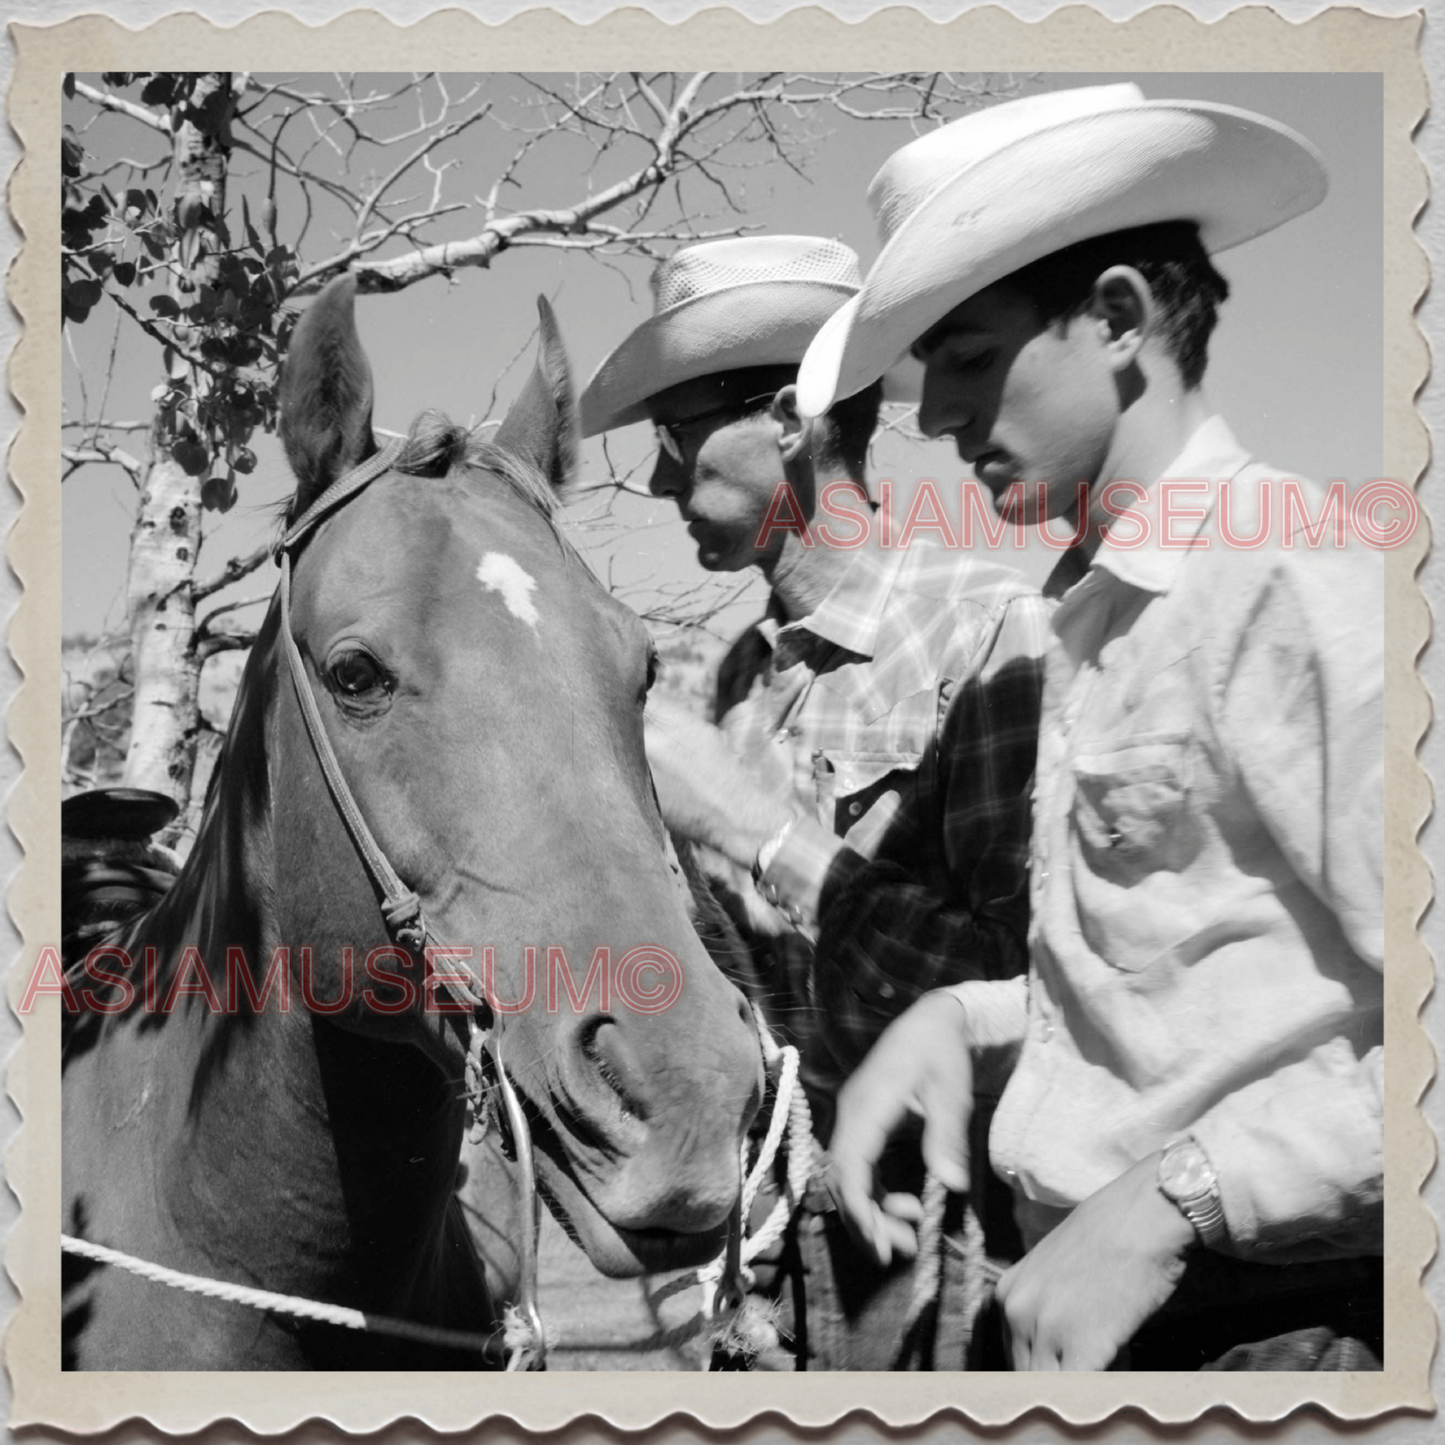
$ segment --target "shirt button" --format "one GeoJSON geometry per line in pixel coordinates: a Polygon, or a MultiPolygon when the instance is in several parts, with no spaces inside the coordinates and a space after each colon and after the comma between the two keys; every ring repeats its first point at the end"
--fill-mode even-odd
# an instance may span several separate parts
{"type": "Polygon", "coordinates": [[[862,813],[863,809],[861,801],[855,800],[849,803],[848,810],[849,815],[856,818],[862,813]]]}
{"type": "Polygon", "coordinates": [[[891,999],[895,996],[896,990],[891,983],[884,981],[879,985],[878,992],[881,998],[891,999]]]}

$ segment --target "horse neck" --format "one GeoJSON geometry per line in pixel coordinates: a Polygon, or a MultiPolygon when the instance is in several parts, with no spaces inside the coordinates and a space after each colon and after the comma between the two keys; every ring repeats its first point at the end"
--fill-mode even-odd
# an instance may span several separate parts
{"type": "MultiPolygon", "coordinates": [[[[456,1178],[463,1110],[459,1090],[411,1046],[359,1037],[310,1014],[301,1001],[296,957],[292,956],[291,1010],[236,1011],[212,1015],[203,998],[185,997],[166,1015],[137,1012],[109,1022],[99,1077],[114,1102],[151,1098],[152,1142],[161,1212],[191,1247],[276,1288],[392,1309],[434,1255],[456,1178]]],[[[238,945],[258,981],[284,940],[269,915],[279,890],[268,806],[271,774],[266,745],[278,696],[274,619],[269,617],[245,680],[196,846],[171,894],[132,932],[132,950],[156,949],[161,1000],[186,944],[195,944],[224,1002],[226,950],[238,945]]],[[[342,941],[315,938],[317,957],[342,941]]]]}

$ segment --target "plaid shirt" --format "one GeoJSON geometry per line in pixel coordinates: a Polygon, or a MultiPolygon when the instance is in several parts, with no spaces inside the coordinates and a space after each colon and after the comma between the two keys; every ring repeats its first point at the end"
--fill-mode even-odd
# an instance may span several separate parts
{"type": "Polygon", "coordinates": [[[765,983],[764,1010],[770,1023],[800,1048],[813,1095],[830,1098],[889,1021],[929,988],[969,979],[1011,977],[1027,969],[1029,811],[1045,653],[1051,636],[1048,606],[1014,571],[958,551],[918,545],[894,551],[860,549],[836,587],[810,617],[785,625],[776,607],[735,642],[720,671],[715,717],[735,749],[773,788],[789,791],[803,812],[762,876],[764,892],[798,928],[774,916],[771,928],[754,900],[750,940],[765,983]]]}

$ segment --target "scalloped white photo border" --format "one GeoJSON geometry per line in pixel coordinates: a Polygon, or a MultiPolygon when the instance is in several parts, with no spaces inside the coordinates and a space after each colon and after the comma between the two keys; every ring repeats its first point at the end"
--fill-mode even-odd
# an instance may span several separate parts
{"type": "MultiPolygon", "coordinates": [[[[11,972],[11,1003],[40,943],[58,937],[59,433],[58,207],[59,77],[63,69],[272,68],[280,55],[289,69],[587,69],[612,66],[757,68],[755,59],[833,69],[902,67],[956,48],[962,65],[980,70],[1366,70],[1385,74],[1385,474],[1414,484],[1425,470],[1429,441],[1413,401],[1426,376],[1429,354],[1413,315],[1429,270],[1410,227],[1425,198],[1426,175],[1409,138],[1427,103],[1416,21],[1338,10],[1296,25],[1261,7],[1205,25],[1175,7],[1152,9],[1121,25],[1078,5],[1032,25],[992,6],[939,25],[908,9],[845,25],[823,10],[792,10],[764,30],[735,12],[711,10],[673,27],[640,10],[613,11],[586,27],[544,10],[495,26],[453,10],[401,29],[375,12],[349,12],[320,30],[271,12],[224,31],[192,13],[168,18],[137,33],[98,16],[10,32],[16,56],[9,115],[24,152],[10,186],[11,213],[27,239],[7,285],[25,332],[11,357],[10,385],[26,416],[8,460],[24,504],[6,549],[24,593],[10,626],[10,650],[25,679],[7,719],[26,771],[10,797],[10,823],[26,857],[8,900],[24,944],[11,972]]],[[[90,1433],[136,1417],[177,1432],[229,1417],[267,1434],[319,1418],[358,1432],[408,1417],[450,1431],[491,1419],[546,1430],[589,1415],[631,1429],[679,1414],[721,1428],[773,1411],[800,1425],[823,1426],[860,1411],[894,1427],[940,1415],[995,1426],[1040,1409],[1079,1425],[1133,1407],[1162,1422],[1187,1421],[1221,1406],[1250,1421],[1274,1420],[1307,1403],[1346,1421],[1430,1407],[1429,1370],[1437,1323],[1418,1281],[1435,1247],[1435,1230],[1418,1190],[1434,1159],[1433,1139],[1415,1105],[1435,1066],[1418,1014],[1431,984],[1431,965],[1416,924],[1430,897],[1429,873],[1414,840],[1429,808],[1429,784],[1414,755],[1430,711],[1414,662],[1429,633],[1429,612],[1414,578],[1429,543],[1424,530],[1387,561],[1387,950],[1387,1368],[1378,1375],[795,1375],[545,1374],[537,1376],[62,1374],[59,1370],[58,1006],[36,1008],[10,1065],[7,1085],[24,1121],[6,1160],[22,1208],[5,1259],[22,1299],[4,1339],[12,1392],[11,1421],[90,1433]]]]}

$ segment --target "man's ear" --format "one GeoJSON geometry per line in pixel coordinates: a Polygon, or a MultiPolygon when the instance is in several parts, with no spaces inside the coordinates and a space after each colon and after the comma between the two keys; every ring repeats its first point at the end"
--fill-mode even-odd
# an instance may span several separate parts
{"type": "Polygon", "coordinates": [[[779,448],[784,463],[794,462],[807,453],[811,445],[813,420],[802,416],[797,403],[797,389],[795,385],[789,384],[780,389],[774,397],[770,407],[771,416],[780,425],[779,448]]]}
{"type": "Polygon", "coordinates": [[[1145,341],[1153,332],[1157,318],[1157,310],[1149,285],[1137,269],[1124,265],[1116,265],[1101,273],[1096,281],[1089,311],[1101,324],[1115,370],[1122,371],[1135,364],[1145,341]]]}

